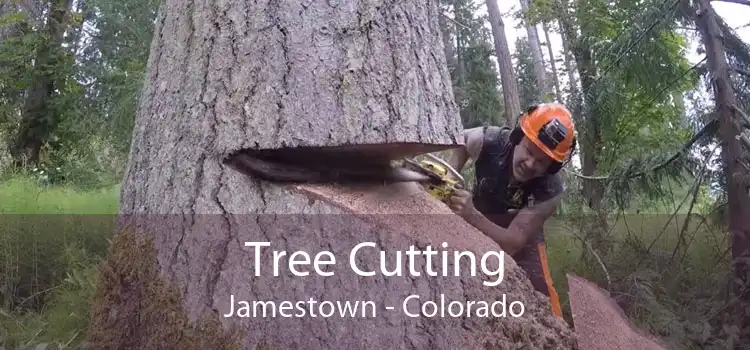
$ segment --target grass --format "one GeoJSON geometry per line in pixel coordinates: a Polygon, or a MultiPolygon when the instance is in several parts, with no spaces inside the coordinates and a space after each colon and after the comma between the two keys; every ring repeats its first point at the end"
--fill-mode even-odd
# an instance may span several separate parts
{"type": "Polygon", "coordinates": [[[607,289],[636,324],[680,349],[700,349],[725,348],[730,335],[725,333],[722,310],[727,304],[725,287],[729,278],[728,243],[725,233],[696,217],[692,217],[687,226],[683,228],[686,215],[652,214],[622,216],[610,222],[611,228],[609,235],[616,242],[609,253],[597,252],[603,262],[581,260],[582,254],[593,249],[584,245],[580,235],[570,223],[559,219],[552,219],[546,225],[546,236],[551,274],[560,297],[566,319],[571,322],[566,273],[573,273],[593,281],[603,287],[607,287],[606,271],[611,282],[607,289]]]}
{"type": "Polygon", "coordinates": [[[116,214],[119,206],[119,186],[99,190],[82,192],[72,188],[64,187],[56,187],[48,188],[41,186],[34,180],[24,177],[14,177],[0,185],[0,213],[5,214],[116,214]]]}
{"type": "MultiPolygon", "coordinates": [[[[0,210],[3,214],[0,229],[0,347],[22,349],[44,344],[75,348],[83,339],[88,325],[91,295],[96,284],[95,269],[108,248],[119,200],[119,186],[84,191],[65,187],[45,187],[26,177],[14,177],[0,184],[0,210]]],[[[682,229],[684,215],[668,222],[670,215],[632,215],[614,222],[610,233],[618,242],[610,254],[601,254],[613,284],[610,290],[628,306],[626,311],[643,327],[684,349],[722,347],[716,338],[725,337],[715,311],[725,304],[717,295],[722,291],[717,286],[727,279],[724,273],[730,269],[722,257],[728,244],[724,235],[694,218],[686,231],[682,229]],[[678,241],[680,249],[673,255],[678,241]]],[[[567,220],[556,218],[547,223],[547,240],[551,271],[565,312],[570,317],[565,273],[571,272],[604,285],[601,265],[579,259],[586,249],[572,224],[567,220]]]]}
{"type": "Polygon", "coordinates": [[[56,345],[61,348],[77,345],[85,333],[89,315],[89,301],[95,285],[95,268],[106,252],[109,236],[113,231],[119,198],[119,185],[99,190],[83,191],[63,187],[47,188],[28,178],[14,177],[0,185],[0,221],[0,301],[0,347],[21,349],[32,348],[40,344],[56,345]]]}

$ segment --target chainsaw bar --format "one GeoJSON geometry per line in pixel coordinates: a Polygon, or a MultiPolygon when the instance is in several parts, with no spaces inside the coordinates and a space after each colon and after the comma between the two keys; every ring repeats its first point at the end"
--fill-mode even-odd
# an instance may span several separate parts
{"type": "Polygon", "coordinates": [[[439,184],[443,182],[442,177],[438,174],[430,170],[425,168],[412,159],[405,159],[403,165],[404,169],[407,169],[411,171],[416,172],[422,175],[428,177],[424,180],[433,184],[439,184]]]}

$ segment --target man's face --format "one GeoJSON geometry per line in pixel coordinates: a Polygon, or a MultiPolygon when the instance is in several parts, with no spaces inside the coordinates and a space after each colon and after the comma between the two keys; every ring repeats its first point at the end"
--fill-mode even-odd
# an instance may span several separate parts
{"type": "Polygon", "coordinates": [[[549,166],[553,163],[553,159],[548,156],[531,141],[527,138],[525,136],[516,148],[514,150],[512,165],[513,176],[517,181],[522,182],[527,181],[544,174],[549,166]]]}

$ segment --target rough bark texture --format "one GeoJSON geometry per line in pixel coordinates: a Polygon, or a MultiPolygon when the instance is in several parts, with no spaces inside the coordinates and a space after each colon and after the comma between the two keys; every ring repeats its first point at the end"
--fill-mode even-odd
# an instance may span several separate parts
{"type": "MultiPolygon", "coordinates": [[[[130,161],[121,192],[122,227],[153,243],[116,244],[101,274],[107,278],[96,298],[89,341],[92,348],[242,348],[337,349],[512,348],[514,344],[529,344],[534,348],[575,348],[568,325],[552,315],[548,300],[535,291],[516,264],[506,256],[504,281],[497,287],[482,286],[481,269],[474,278],[465,264],[460,277],[427,277],[423,258],[414,267],[423,274],[416,277],[360,277],[349,267],[348,252],[360,242],[375,242],[378,248],[365,248],[357,264],[372,270],[381,266],[375,249],[386,251],[388,268],[393,266],[395,250],[448,243],[448,250],[488,251],[500,248],[413,183],[360,189],[331,186],[283,186],[247,177],[222,164],[223,155],[244,148],[278,148],[286,146],[325,146],[411,142],[441,148],[456,145],[461,121],[453,102],[434,1],[309,2],[279,1],[269,3],[233,2],[208,3],[168,0],[158,17],[141,108],[136,122],[130,161]],[[373,301],[377,306],[375,318],[339,317],[220,317],[231,309],[231,296],[238,300],[288,302],[325,301],[373,301]],[[421,302],[437,299],[442,292],[449,300],[493,301],[505,295],[508,303],[520,300],[526,309],[520,318],[407,317],[401,309],[405,296],[418,293],[421,302]],[[297,249],[314,255],[324,249],[335,254],[334,276],[291,276],[285,261],[297,249]],[[269,241],[273,246],[263,249],[260,276],[254,276],[255,254],[244,242],[269,241]],[[287,250],[279,276],[272,275],[273,250],[287,250]],[[204,327],[219,318],[223,329],[204,327]],[[153,246],[153,261],[147,259],[153,246]]],[[[115,242],[133,240],[120,233],[115,242]]],[[[403,272],[410,272],[404,256],[403,272]]],[[[432,267],[442,267],[440,258],[432,267]]]]}
{"type": "Polygon", "coordinates": [[[239,1],[220,2],[216,5],[188,2],[168,1],[160,13],[151,49],[149,69],[140,112],[135,124],[131,156],[121,199],[123,212],[220,212],[214,201],[202,197],[211,193],[209,187],[221,171],[216,160],[239,149],[358,144],[416,143],[429,152],[458,145],[461,123],[443,53],[436,3],[385,1],[334,4],[291,1],[252,4],[239,1]]]}
{"type": "Polygon", "coordinates": [[[736,299],[735,314],[739,329],[739,338],[735,344],[735,349],[744,349],[750,347],[750,294],[748,290],[750,286],[750,199],[748,179],[748,173],[742,163],[744,151],[738,138],[741,133],[740,124],[742,120],[736,109],[736,98],[731,83],[725,50],[722,40],[721,30],[717,22],[717,15],[708,0],[698,0],[696,23],[701,34],[707,57],[707,63],[711,78],[719,126],[719,133],[722,144],[722,159],[725,167],[727,200],[732,249],[733,287],[736,299]]]}
{"type": "Polygon", "coordinates": [[[266,2],[222,1],[213,3],[167,1],[157,21],[141,115],[135,126],[133,162],[136,167],[161,144],[147,144],[157,138],[178,148],[161,152],[166,158],[177,152],[182,153],[185,166],[201,166],[196,156],[206,149],[219,156],[242,148],[266,148],[397,142],[415,142],[445,146],[456,144],[461,125],[453,98],[438,25],[438,10],[435,3],[386,1],[322,3],[286,0],[266,2]]]}
{"type": "Polygon", "coordinates": [[[505,115],[508,125],[514,125],[516,120],[521,113],[520,100],[520,96],[517,85],[517,80],[513,68],[509,49],[504,29],[504,23],[496,0],[486,0],[488,13],[494,40],[495,51],[498,62],[502,88],[504,99],[505,115]]]}

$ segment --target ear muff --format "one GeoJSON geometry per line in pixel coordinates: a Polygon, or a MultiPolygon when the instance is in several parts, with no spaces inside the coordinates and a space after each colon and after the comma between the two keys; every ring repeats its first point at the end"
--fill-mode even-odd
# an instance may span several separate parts
{"type": "Polygon", "coordinates": [[[523,138],[524,134],[520,126],[515,126],[512,130],[509,136],[509,140],[514,146],[519,144],[523,138]]]}
{"type": "Polygon", "coordinates": [[[531,114],[539,108],[538,104],[531,106],[523,113],[516,119],[516,123],[509,136],[510,142],[514,145],[518,145],[524,137],[524,134],[520,126],[520,119],[531,114]]]}

